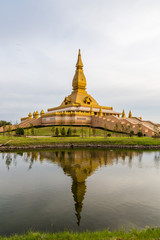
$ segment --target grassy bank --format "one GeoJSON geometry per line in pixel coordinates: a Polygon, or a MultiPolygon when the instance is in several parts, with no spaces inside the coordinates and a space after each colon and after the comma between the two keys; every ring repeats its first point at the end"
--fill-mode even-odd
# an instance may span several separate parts
{"type": "Polygon", "coordinates": [[[127,232],[123,230],[116,231],[112,231],[112,232],[107,230],[103,231],[92,232],[74,233],[70,232],[58,233],[53,234],[51,233],[33,233],[31,232],[27,234],[10,236],[11,237],[0,237],[0,240],[27,240],[25,239],[34,240],[42,239],[45,240],[94,240],[121,240],[156,240],[160,239],[160,228],[153,228],[155,229],[149,228],[147,228],[142,230],[138,230],[134,229],[128,232],[127,232]]]}
{"type": "Polygon", "coordinates": [[[7,144],[5,145],[6,147],[13,146],[21,147],[30,146],[43,146],[50,145],[54,146],[63,145],[67,145],[71,144],[83,146],[91,144],[92,145],[102,145],[100,146],[107,145],[112,145],[119,146],[117,145],[129,146],[133,146],[137,145],[142,146],[160,146],[160,139],[145,137],[94,137],[83,137],[85,138],[79,137],[24,137],[4,136],[0,136],[0,145],[3,144],[7,144]]]}
{"type": "MultiPolygon", "coordinates": [[[[93,136],[93,135],[97,137],[104,137],[104,135],[110,134],[114,137],[120,137],[127,136],[127,134],[123,133],[118,133],[107,131],[103,129],[87,127],[88,126],[82,126],[84,127],[78,126],[48,126],[44,127],[36,127],[32,128],[24,129],[24,135],[28,136],[32,136],[33,133],[33,131],[35,136],[49,136],[53,135],[53,130],[55,133],[55,129],[58,128],[60,134],[62,128],[64,128],[66,133],[70,127],[72,134],[73,135],[81,136],[83,135],[85,137],[93,136]]],[[[10,133],[6,132],[6,137],[9,133],[11,135],[15,135],[15,131],[11,131],[10,133]]],[[[0,133],[0,135],[3,135],[3,133],[0,133]]]]}

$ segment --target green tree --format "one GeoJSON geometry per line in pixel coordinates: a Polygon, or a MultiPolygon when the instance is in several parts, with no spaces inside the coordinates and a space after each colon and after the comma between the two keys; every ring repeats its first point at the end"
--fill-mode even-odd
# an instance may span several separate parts
{"type": "Polygon", "coordinates": [[[55,127],[54,125],[51,129],[51,136],[53,137],[55,134],[55,127]]]}
{"type": "Polygon", "coordinates": [[[92,129],[93,135],[95,138],[96,136],[96,128],[94,128],[92,129]]]}
{"type": "Polygon", "coordinates": [[[12,129],[11,125],[8,125],[7,129],[8,135],[9,137],[11,134],[12,129]]]}
{"type": "Polygon", "coordinates": [[[63,136],[67,135],[66,134],[64,126],[61,130],[61,135],[63,136]]]}
{"type": "Polygon", "coordinates": [[[82,126],[81,131],[81,136],[83,139],[83,132],[84,134],[83,128],[82,126]]]}
{"type": "Polygon", "coordinates": [[[25,129],[21,128],[18,127],[15,131],[17,136],[18,134],[19,136],[24,135],[24,130],[25,129]]]}
{"type": "Polygon", "coordinates": [[[58,138],[59,134],[59,130],[60,129],[56,128],[55,133],[55,134],[58,138]]]}
{"type": "Polygon", "coordinates": [[[33,124],[30,124],[31,130],[31,135],[34,136],[35,134],[35,130],[33,124]]]}
{"type": "Polygon", "coordinates": [[[68,128],[67,135],[67,136],[71,136],[71,128],[68,128]]]}
{"type": "Polygon", "coordinates": [[[104,127],[104,139],[106,137],[107,131],[107,126],[105,122],[104,127]]]}

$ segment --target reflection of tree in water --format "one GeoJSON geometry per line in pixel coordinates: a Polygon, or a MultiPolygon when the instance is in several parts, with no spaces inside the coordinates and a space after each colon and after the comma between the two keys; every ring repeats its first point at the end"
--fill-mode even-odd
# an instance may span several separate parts
{"type": "Polygon", "coordinates": [[[6,155],[5,162],[6,160],[5,164],[6,162],[6,166],[9,172],[10,169],[10,166],[12,162],[12,157],[10,153],[7,153],[6,155]]]}
{"type": "MultiPolygon", "coordinates": [[[[92,150],[88,151],[84,150],[67,150],[65,151],[42,151],[38,153],[37,151],[23,153],[23,152],[17,154],[14,158],[15,160],[17,157],[17,155],[21,155],[26,163],[30,165],[28,167],[29,171],[33,166],[34,162],[39,160],[42,164],[44,160],[51,163],[55,163],[63,169],[64,173],[72,178],[72,184],[71,189],[73,196],[75,204],[75,213],[77,220],[77,224],[80,225],[82,208],[83,208],[83,202],[85,197],[86,189],[86,179],[90,176],[100,167],[104,165],[106,166],[120,163],[125,164],[127,159],[130,167],[132,166],[132,158],[135,156],[139,156],[139,152],[132,151],[128,150],[113,150],[115,151],[109,150],[92,150]]],[[[6,165],[9,170],[13,157],[12,155],[6,155],[6,165]]],[[[142,158],[142,153],[140,153],[140,154],[142,158]]],[[[141,162],[141,157],[140,160],[141,162]]]]}
{"type": "Polygon", "coordinates": [[[159,168],[160,162],[160,152],[155,152],[154,159],[155,164],[156,168],[159,168]]]}

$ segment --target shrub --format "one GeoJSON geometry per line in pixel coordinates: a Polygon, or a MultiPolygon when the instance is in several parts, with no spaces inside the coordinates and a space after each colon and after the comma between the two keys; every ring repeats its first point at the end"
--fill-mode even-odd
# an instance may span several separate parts
{"type": "Polygon", "coordinates": [[[142,131],[140,131],[137,133],[138,137],[142,137],[143,136],[142,131]]]}
{"type": "Polygon", "coordinates": [[[134,134],[134,131],[130,131],[129,135],[131,138],[134,134]]]}
{"type": "Polygon", "coordinates": [[[22,128],[18,128],[15,130],[16,134],[17,135],[24,135],[24,129],[22,128]]]}

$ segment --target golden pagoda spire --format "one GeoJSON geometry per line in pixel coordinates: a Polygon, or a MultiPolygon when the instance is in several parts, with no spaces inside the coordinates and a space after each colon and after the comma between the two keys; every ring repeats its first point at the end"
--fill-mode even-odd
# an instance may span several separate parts
{"type": "Polygon", "coordinates": [[[75,179],[73,179],[72,188],[71,187],[75,203],[75,214],[77,218],[77,224],[79,227],[81,219],[81,215],[83,204],[84,197],[86,192],[86,187],[85,182],[79,182],[75,179]]]}
{"type": "Polygon", "coordinates": [[[86,80],[85,76],[83,72],[83,65],[81,57],[81,53],[79,49],[79,51],[78,58],[76,66],[76,70],[73,80],[72,84],[73,88],[73,90],[77,92],[77,91],[80,92],[85,92],[86,94],[85,88],[86,90],[86,80]]]}
{"type": "Polygon", "coordinates": [[[83,67],[83,65],[81,57],[81,52],[79,48],[79,52],[76,66],[77,69],[82,69],[83,67]]]}
{"type": "Polygon", "coordinates": [[[123,108],[122,117],[122,118],[126,118],[125,112],[123,108]]]}
{"type": "Polygon", "coordinates": [[[132,114],[130,109],[128,118],[132,118],[132,114]]]}

